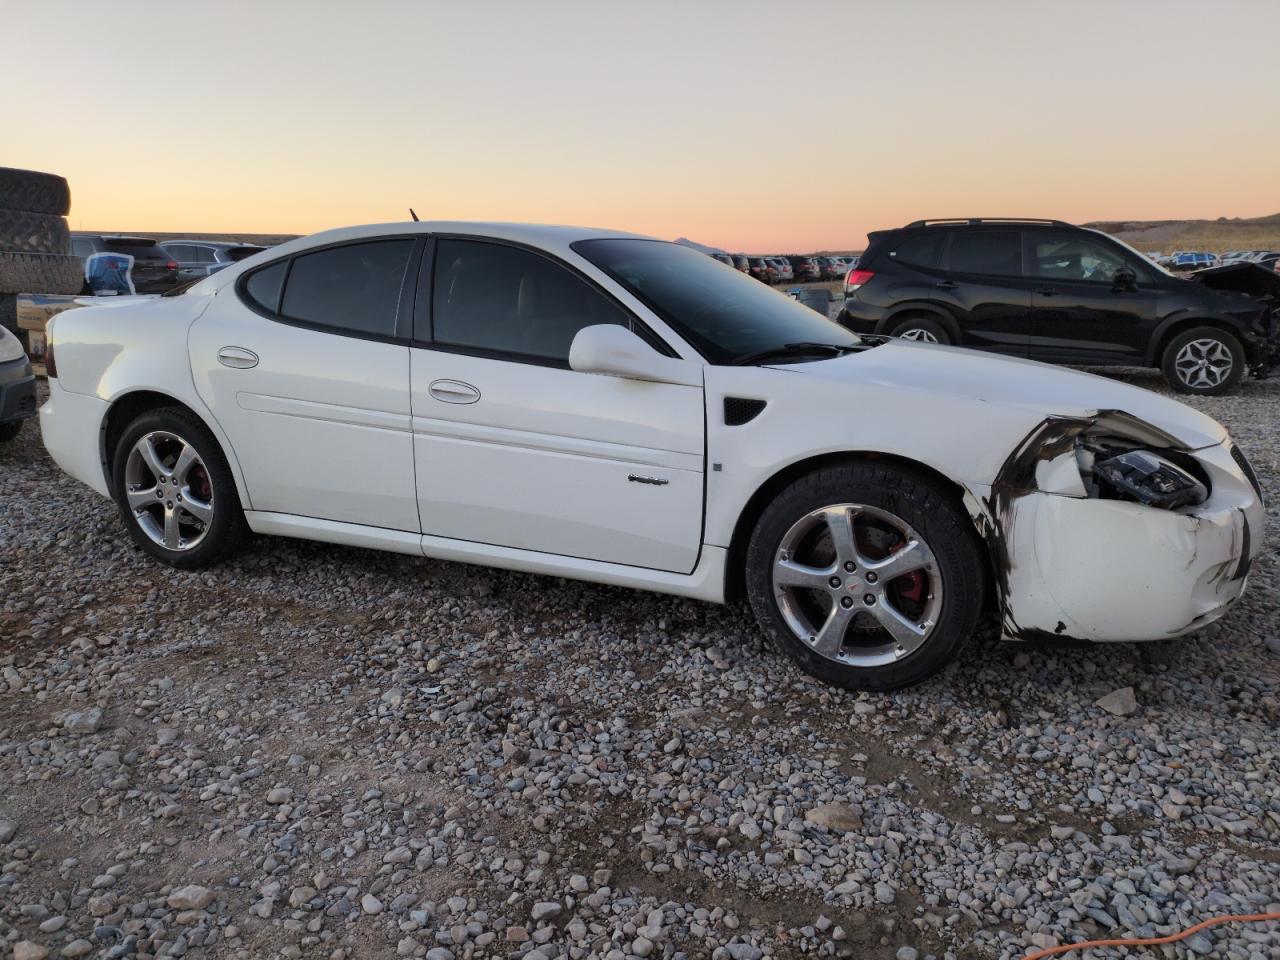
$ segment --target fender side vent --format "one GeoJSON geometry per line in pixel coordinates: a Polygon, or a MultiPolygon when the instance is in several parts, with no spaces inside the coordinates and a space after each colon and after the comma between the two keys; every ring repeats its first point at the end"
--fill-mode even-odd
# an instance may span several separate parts
{"type": "Polygon", "coordinates": [[[756,417],[767,406],[766,401],[761,400],[732,397],[725,397],[724,402],[724,423],[729,426],[737,426],[747,423],[756,417]]]}

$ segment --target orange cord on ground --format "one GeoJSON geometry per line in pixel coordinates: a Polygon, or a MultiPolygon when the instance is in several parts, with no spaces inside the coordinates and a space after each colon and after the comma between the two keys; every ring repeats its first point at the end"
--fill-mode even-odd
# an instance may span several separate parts
{"type": "Polygon", "coordinates": [[[1097,940],[1062,945],[1046,949],[1027,955],[1023,960],[1037,960],[1074,951],[1100,947],[1125,947],[1161,945],[1183,940],[1202,930],[1215,926],[1228,923],[1250,923],[1270,921],[1280,921],[1280,912],[1245,915],[1227,915],[1206,920],[1178,933],[1158,938],[1097,940]]]}

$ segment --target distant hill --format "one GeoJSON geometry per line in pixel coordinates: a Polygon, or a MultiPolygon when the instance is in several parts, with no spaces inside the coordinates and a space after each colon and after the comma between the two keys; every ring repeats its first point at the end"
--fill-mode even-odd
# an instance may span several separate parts
{"type": "Polygon", "coordinates": [[[727,251],[717,247],[710,246],[693,241],[687,238],[682,237],[673,241],[678,244],[687,246],[700,252],[708,255],[718,253],[726,253],[727,251]]]}
{"type": "Polygon", "coordinates": [[[1176,250],[1192,250],[1222,253],[1231,250],[1257,249],[1280,250],[1280,213],[1254,218],[1219,218],[1215,220],[1103,221],[1084,224],[1116,237],[1144,252],[1170,253],[1176,250]]]}

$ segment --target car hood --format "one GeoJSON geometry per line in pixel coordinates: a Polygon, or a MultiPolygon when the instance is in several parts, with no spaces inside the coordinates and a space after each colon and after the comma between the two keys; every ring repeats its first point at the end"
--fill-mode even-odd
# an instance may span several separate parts
{"type": "Polygon", "coordinates": [[[1222,443],[1229,435],[1221,424],[1191,407],[1151,391],[1102,377],[1033,361],[965,349],[890,338],[885,344],[831,359],[805,363],[778,365],[776,369],[832,380],[844,380],[897,392],[934,394],[941,410],[950,397],[1024,410],[1048,417],[1090,418],[1102,411],[1121,411],[1167,434],[1191,450],[1222,443]]]}

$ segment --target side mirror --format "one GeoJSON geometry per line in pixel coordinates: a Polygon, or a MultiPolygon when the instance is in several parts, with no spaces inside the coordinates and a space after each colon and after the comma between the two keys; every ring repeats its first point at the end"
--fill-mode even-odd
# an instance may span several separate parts
{"type": "Polygon", "coordinates": [[[1131,291],[1137,288],[1137,275],[1132,269],[1125,267],[1121,267],[1113,276],[1113,289],[1120,291],[1131,291]]]}
{"type": "Polygon", "coordinates": [[[569,355],[569,367],[578,372],[602,374],[637,380],[697,386],[702,385],[702,371],[700,365],[690,361],[662,356],[647,343],[624,326],[613,324],[601,324],[582,328],[573,339],[569,355]]]}

